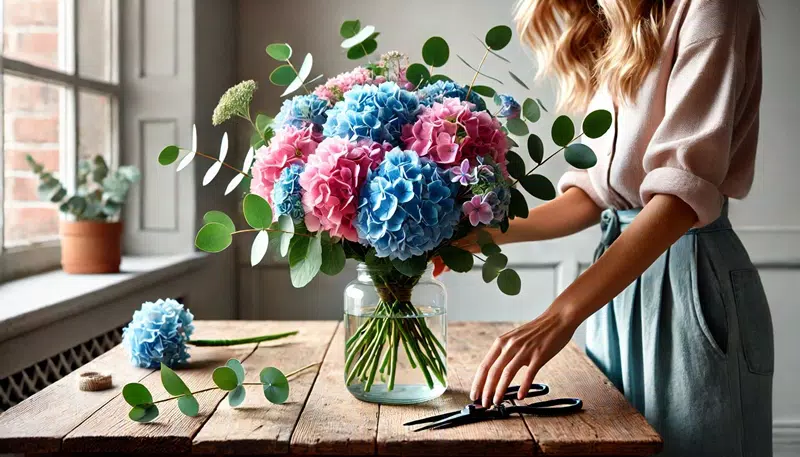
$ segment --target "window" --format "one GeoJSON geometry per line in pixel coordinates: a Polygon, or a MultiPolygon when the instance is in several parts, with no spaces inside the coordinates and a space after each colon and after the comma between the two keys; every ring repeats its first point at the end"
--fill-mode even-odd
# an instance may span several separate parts
{"type": "Polygon", "coordinates": [[[37,194],[38,180],[28,168],[25,157],[29,154],[60,178],[70,190],[74,190],[77,164],[82,159],[103,155],[112,167],[118,162],[118,119],[120,95],[118,57],[118,0],[1,0],[0,39],[2,51],[0,58],[0,163],[3,171],[0,175],[0,281],[57,266],[59,257],[58,229],[60,214],[53,203],[40,201],[37,194]]]}

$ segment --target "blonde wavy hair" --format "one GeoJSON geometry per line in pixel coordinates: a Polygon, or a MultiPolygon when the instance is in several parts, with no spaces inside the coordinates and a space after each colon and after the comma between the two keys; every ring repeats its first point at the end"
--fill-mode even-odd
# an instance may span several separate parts
{"type": "Polygon", "coordinates": [[[661,47],[661,31],[671,0],[520,0],[516,6],[515,19],[517,30],[523,42],[533,50],[538,64],[537,78],[553,74],[559,82],[559,107],[576,112],[585,109],[599,86],[605,85],[617,103],[632,101],[642,82],[658,60],[661,47]]]}

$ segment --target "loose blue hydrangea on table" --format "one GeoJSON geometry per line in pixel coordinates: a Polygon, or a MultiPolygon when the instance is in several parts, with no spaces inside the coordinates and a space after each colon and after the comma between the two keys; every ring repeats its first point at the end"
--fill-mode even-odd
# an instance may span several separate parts
{"type": "Polygon", "coordinates": [[[181,304],[172,299],[164,300],[160,299],[155,302],[145,302],[140,309],[134,312],[132,321],[123,330],[123,345],[129,352],[131,362],[136,366],[144,368],[158,368],[162,362],[168,366],[173,367],[185,362],[190,358],[186,345],[194,330],[192,313],[181,304]]]}
{"type": "MultiPolygon", "coordinates": [[[[578,130],[569,116],[559,116],[548,131],[558,150],[545,157],[543,140],[529,129],[546,109],[538,98],[526,97],[520,103],[510,94],[499,94],[490,86],[504,81],[485,72],[483,63],[492,58],[511,63],[499,53],[512,41],[513,30],[504,24],[491,28],[481,41],[484,56],[476,66],[459,56],[459,61],[475,73],[469,80],[455,81],[443,72],[451,57],[450,45],[441,36],[428,39],[421,49],[422,62],[411,62],[403,52],[389,51],[375,58],[379,34],[374,27],[352,19],[341,25],[341,47],[347,58],[361,62],[357,67],[320,81],[311,75],[314,59],[307,53],[299,62],[288,43],[270,43],[265,52],[279,63],[269,76],[270,83],[284,88],[282,107],[275,117],[250,111],[256,83],[246,80],[223,95],[212,119],[215,124],[236,116],[252,125],[251,150],[240,169],[225,162],[227,141],[203,180],[208,183],[223,169],[220,162],[235,173],[228,187],[229,193],[247,178],[250,186],[242,201],[242,212],[249,227],[237,228],[232,218],[218,211],[208,212],[195,240],[198,249],[218,253],[232,244],[233,236],[252,236],[251,265],[258,265],[271,247],[288,260],[290,277],[295,288],[309,284],[318,274],[335,275],[342,271],[348,258],[366,264],[370,276],[379,300],[374,309],[381,315],[361,317],[346,345],[346,383],[357,382],[366,393],[375,385],[390,392],[394,387],[398,356],[424,375],[431,390],[435,379],[445,384],[446,348],[429,327],[411,293],[430,263],[440,260],[455,272],[471,272],[477,259],[482,264],[482,278],[510,296],[521,293],[521,279],[491,235],[508,230],[511,219],[528,217],[528,202],[522,191],[541,200],[556,198],[552,181],[535,171],[562,151],[568,163],[578,168],[589,168],[597,162],[593,150],[575,140],[603,136],[612,124],[611,113],[601,110],[588,113],[578,130]],[[524,150],[526,144],[529,167],[517,151],[524,150]],[[474,246],[470,251],[463,249],[466,236],[474,246]]],[[[196,156],[214,159],[211,155],[172,145],[163,149],[158,161],[165,166],[176,162],[184,151],[182,167],[196,156]]],[[[523,79],[509,70],[507,75],[523,89],[530,90],[523,79]]]]}

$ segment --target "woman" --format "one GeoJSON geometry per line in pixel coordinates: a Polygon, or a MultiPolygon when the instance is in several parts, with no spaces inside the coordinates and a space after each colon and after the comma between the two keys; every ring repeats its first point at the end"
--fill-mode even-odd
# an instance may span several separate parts
{"type": "MultiPolygon", "coordinates": [[[[563,106],[579,110],[607,109],[614,114],[614,128],[602,138],[584,141],[598,153],[598,165],[587,171],[569,171],[560,181],[561,196],[530,211],[528,219],[514,219],[507,233],[492,233],[498,243],[551,239],[575,233],[601,221],[603,236],[593,265],[566,289],[540,317],[497,338],[477,371],[470,395],[486,405],[496,402],[520,370],[524,393],[541,367],[564,347],[580,323],[587,319],[587,353],[665,439],[662,456],[771,456],[771,393],[773,362],[772,325],[760,278],[727,219],[727,198],[742,198],[748,193],[753,179],[761,88],[760,19],[756,0],[522,0],[515,17],[522,40],[534,50],[541,67],[557,76],[563,106]]],[[[462,241],[462,247],[475,243],[471,237],[462,241]]]]}

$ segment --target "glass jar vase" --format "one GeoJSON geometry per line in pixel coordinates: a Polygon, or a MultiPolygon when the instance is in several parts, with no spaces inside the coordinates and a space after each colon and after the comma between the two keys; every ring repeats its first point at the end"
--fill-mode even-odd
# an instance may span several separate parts
{"type": "Polygon", "coordinates": [[[440,396],[447,389],[446,336],[447,332],[446,309],[447,296],[444,285],[433,277],[431,265],[422,275],[410,277],[403,275],[390,266],[376,267],[359,264],[357,271],[357,278],[347,285],[344,294],[345,350],[345,383],[351,394],[363,401],[387,404],[412,404],[427,401],[440,396]]]}

